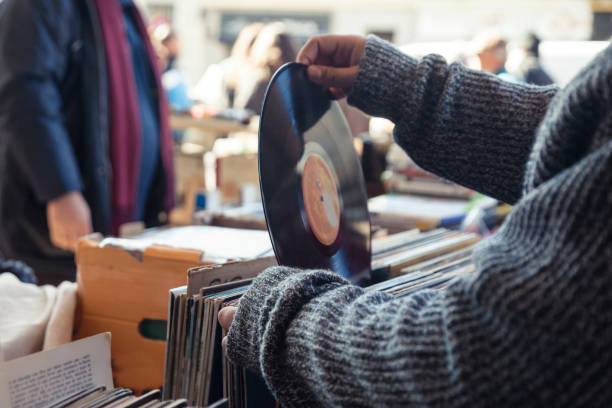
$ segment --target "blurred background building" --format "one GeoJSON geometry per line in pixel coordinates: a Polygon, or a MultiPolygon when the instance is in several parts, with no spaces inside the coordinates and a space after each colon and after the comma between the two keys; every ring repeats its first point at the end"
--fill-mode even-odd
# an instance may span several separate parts
{"type": "Polygon", "coordinates": [[[269,0],[255,2],[240,0],[138,0],[150,15],[163,14],[169,18],[181,39],[181,53],[178,64],[183,70],[190,85],[194,85],[208,66],[226,57],[240,30],[250,22],[283,21],[291,34],[303,39],[321,32],[365,34],[374,33],[398,45],[417,44],[428,52],[435,51],[451,57],[467,42],[483,29],[494,28],[511,41],[528,31],[535,31],[542,39],[542,61],[560,83],[565,82],[578,66],[591,56],[603,45],[582,43],[591,40],[607,40],[612,34],[612,1],[562,0],[516,0],[512,2],[497,0],[380,0],[375,2],[360,0],[297,0],[281,3],[269,0]]]}

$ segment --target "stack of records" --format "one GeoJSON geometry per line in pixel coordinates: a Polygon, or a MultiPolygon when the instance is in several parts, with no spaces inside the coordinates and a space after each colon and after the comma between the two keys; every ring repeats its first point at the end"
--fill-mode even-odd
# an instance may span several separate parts
{"type": "Polygon", "coordinates": [[[395,234],[372,242],[372,274],[379,277],[378,280],[392,278],[413,271],[408,267],[430,259],[460,250],[472,246],[479,241],[480,235],[441,228],[421,233],[417,230],[412,230],[402,233],[395,234]]]}
{"type": "MultiPolygon", "coordinates": [[[[224,334],[217,320],[218,313],[224,306],[235,305],[247,289],[252,280],[246,279],[212,286],[198,287],[198,275],[212,267],[201,267],[190,271],[190,285],[170,290],[168,336],[164,388],[164,399],[185,398],[190,406],[204,406],[222,398],[227,398],[231,407],[275,407],[276,403],[262,379],[253,373],[230,363],[222,352],[221,341],[224,334]]],[[[472,247],[478,240],[478,235],[443,229],[423,232],[411,230],[374,240],[372,244],[372,272],[380,276],[393,278],[371,286],[366,290],[380,290],[396,296],[404,296],[422,288],[440,288],[457,276],[471,272],[473,268],[471,257],[472,247]]],[[[228,276],[241,275],[231,269],[259,264],[253,268],[262,268],[262,259],[218,266],[218,270],[225,270],[228,276]]]]}
{"type": "Polygon", "coordinates": [[[166,359],[163,392],[163,400],[181,398],[185,398],[190,406],[205,406],[223,398],[230,398],[232,407],[254,406],[275,407],[275,402],[261,378],[238,367],[233,367],[222,353],[221,340],[225,334],[218,323],[217,316],[222,307],[235,304],[251,283],[251,279],[241,279],[245,276],[252,276],[251,271],[259,271],[276,264],[274,258],[262,258],[253,260],[195,268],[189,271],[188,285],[170,290],[167,335],[166,359]]]}
{"type": "Polygon", "coordinates": [[[423,261],[408,267],[401,269],[399,276],[368,287],[365,289],[382,291],[395,296],[400,297],[407,296],[421,289],[434,288],[439,289],[447,285],[453,278],[470,273],[474,271],[474,266],[471,259],[472,251],[472,246],[467,248],[453,251],[437,257],[423,261]]]}
{"type": "Polygon", "coordinates": [[[185,398],[190,406],[203,406],[223,398],[229,398],[231,407],[262,406],[275,407],[275,400],[267,389],[262,379],[240,367],[233,366],[223,355],[221,344],[222,337],[225,335],[217,321],[217,316],[222,307],[236,304],[241,295],[248,289],[249,279],[200,289],[197,295],[187,297],[187,287],[173,289],[170,293],[168,336],[166,368],[164,383],[164,399],[185,398]]]}
{"type": "MultiPolygon", "coordinates": [[[[188,407],[186,399],[172,400],[166,400],[162,401],[162,396],[160,390],[153,390],[139,397],[134,396],[131,390],[124,388],[116,388],[108,390],[104,387],[100,387],[96,389],[85,391],[66,400],[52,406],[58,408],[148,408],[177,408],[188,407]]],[[[228,406],[226,398],[213,404],[207,408],[224,408],[228,406]]]]}

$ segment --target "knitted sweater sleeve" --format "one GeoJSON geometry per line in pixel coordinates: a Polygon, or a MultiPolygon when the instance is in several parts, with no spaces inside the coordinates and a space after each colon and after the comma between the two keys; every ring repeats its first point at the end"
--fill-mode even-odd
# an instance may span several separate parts
{"type": "MultiPolygon", "coordinates": [[[[261,374],[283,407],[483,407],[608,406],[612,394],[609,390],[609,370],[612,353],[610,345],[612,276],[609,272],[610,224],[572,217],[559,221],[557,213],[542,210],[548,203],[560,212],[577,208],[597,219],[598,202],[583,199],[592,192],[586,170],[577,167],[563,177],[563,182],[532,194],[518,204],[500,231],[480,245],[475,257],[477,272],[455,281],[444,289],[420,291],[407,298],[395,298],[381,292],[367,291],[328,271],[275,267],[264,271],[242,298],[228,335],[227,354],[232,361],[261,374]],[[576,194],[569,197],[561,195],[572,186],[576,186],[576,194]],[[549,197],[560,197],[551,205],[549,197]]],[[[612,183],[609,155],[604,183],[612,183]]]]}
{"type": "Polygon", "coordinates": [[[470,70],[457,63],[448,65],[440,55],[429,55],[419,60],[409,57],[382,40],[372,36],[368,38],[356,81],[349,96],[349,102],[370,115],[388,118],[396,124],[394,136],[398,144],[422,167],[434,173],[509,203],[514,203],[520,198],[525,168],[534,140],[536,130],[552,98],[558,90],[556,86],[539,87],[508,82],[488,73],[470,70]]]}
{"type": "Polygon", "coordinates": [[[284,267],[275,267],[264,271],[242,299],[228,336],[227,352],[231,360],[262,375],[283,406],[291,407],[334,406],[407,406],[411,403],[442,402],[439,396],[446,398],[460,394],[453,389],[457,385],[449,372],[449,364],[455,364],[449,345],[454,343],[454,333],[443,328],[448,323],[443,308],[456,302],[456,298],[440,291],[424,291],[406,301],[394,298],[381,292],[368,292],[351,284],[340,276],[327,271],[315,270],[301,270],[284,267]]]}
{"type": "MultiPolygon", "coordinates": [[[[338,275],[325,271],[275,267],[262,272],[242,298],[228,335],[228,358],[263,375],[283,407],[343,406],[347,407],[380,406],[509,407],[609,406],[612,396],[610,384],[612,355],[612,200],[609,187],[612,183],[612,103],[612,47],[581,73],[557,98],[542,124],[527,179],[530,186],[497,233],[478,244],[474,257],[476,272],[455,280],[443,289],[420,291],[406,298],[395,298],[386,294],[355,287],[338,275]]],[[[495,163],[489,163],[498,176],[511,169],[505,160],[495,163]]],[[[382,52],[396,52],[369,39],[366,59],[375,48],[382,52]]],[[[524,93],[541,94],[536,88],[518,88],[514,94],[519,104],[524,93]]],[[[497,81],[485,75],[480,80],[499,85],[497,81]]],[[[494,144],[500,153],[509,154],[500,144],[494,144]]],[[[435,77],[426,80],[435,88],[435,77]]]]}

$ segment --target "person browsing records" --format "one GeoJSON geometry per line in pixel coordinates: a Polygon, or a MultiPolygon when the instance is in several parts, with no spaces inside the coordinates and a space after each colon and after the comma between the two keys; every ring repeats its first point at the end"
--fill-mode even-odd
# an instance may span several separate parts
{"type": "Polygon", "coordinates": [[[219,315],[220,325],[229,330],[225,345],[230,360],[261,374],[283,407],[341,406],[550,407],[609,406],[612,396],[612,212],[612,48],[605,49],[563,89],[554,86],[540,87],[508,82],[488,73],[471,70],[432,54],[416,60],[376,37],[324,35],[312,38],[299,53],[298,61],[308,65],[309,79],[328,88],[338,97],[347,95],[350,103],[371,115],[388,118],[395,123],[394,138],[422,168],[515,206],[497,233],[477,245],[473,258],[476,272],[456,279],[441,290],[426,289],[400,299],[381,292],[363,290],[330,271],[272,267],[259,274],[236,308],[224,308],[219,315]]]}

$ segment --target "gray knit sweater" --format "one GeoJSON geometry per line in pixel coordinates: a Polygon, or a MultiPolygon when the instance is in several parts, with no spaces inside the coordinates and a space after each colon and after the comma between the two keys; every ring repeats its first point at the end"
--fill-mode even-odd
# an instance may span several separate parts
{"type": "Polygon", "coordinates": [[[371,36],[349,101],[369,114],[386,117],[396,122],[395,139],[424,168],[516,206],[498,233],[481,243],[474,257],[478,272],[441,290],[426,290],[398,300],[383,293],[366,292],[329,271],[303,271],[281,267],[265,270],[242,299],[229,333],[228,354],[232,360],[262,374],[283,406],[342,406],[547,407],[612,406],[612,48],[606,49],[563,90],[507,83],[489,74],[471,71],[457,64],[447,65],[439,55],[415,60],[371,36]]]}

